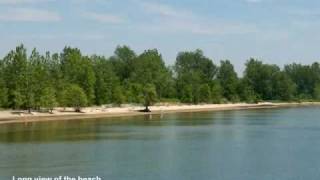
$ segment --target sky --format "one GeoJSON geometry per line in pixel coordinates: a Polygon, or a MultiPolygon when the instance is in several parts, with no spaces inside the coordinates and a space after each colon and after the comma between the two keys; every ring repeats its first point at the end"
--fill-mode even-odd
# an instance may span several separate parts
{"type": "Polygon", "coordinates": [[[267,63],[282,65],[294,62],[306,64],[319,60],[320,56],[320,1],[315,0],[173,0],[0,0],[0,59],[22,42],[28,48],[29,52],[35,47],[41,52],[49,51],[54,52],[60,52],[66,45],[79,48],[86,55],[96,54],[108,56],[112,55],[117,45],[128,45],[139,54],[147,49],[158,49],[167,64],[172,66],[178,52],[200,49],[217,64],[222,60],[228,59],[234,64],[237,71],[241,73],[244,68],[244,63],[251,57],[257,58],[267,63]]]}

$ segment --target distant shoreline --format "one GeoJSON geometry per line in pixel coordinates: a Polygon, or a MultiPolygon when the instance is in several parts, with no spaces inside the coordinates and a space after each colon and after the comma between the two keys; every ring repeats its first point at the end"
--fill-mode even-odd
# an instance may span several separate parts
{"type": "Polygon", "coordinates": [[[215,104],[193,105],[173,105],[151,106],[150,108],[152,112],[150,113],[144,113],[137,111],[143,109],[143,107],[137,106],[133,106],[117,108],[113,107],[111,108],[93,107],[83,108],[84,113],[66,112],[55,111],[54,114],[45,113],[41,113],[25,114],[23,111],[19,112],[11,110],[0,111],[0,125],[4,124],[17,123],[37,122],[50,121],[63,121],[72,120],[93,119],[102,118],[121,117],[125,117],[147,115],[155,115],[172,113],[195,112],[223,111],[230,110],[237,110],[258,109],[277,108],[284,107],[305,106],[320,105],[320,102],[304,102],[300,103],[270,103],[248,104],[244,103],[232,104],[215,104]]]}

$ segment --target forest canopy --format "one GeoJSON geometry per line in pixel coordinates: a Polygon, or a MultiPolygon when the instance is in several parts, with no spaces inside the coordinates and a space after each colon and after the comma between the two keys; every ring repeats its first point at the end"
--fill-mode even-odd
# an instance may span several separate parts
{"type": "Polygon", "coordinates": [[[95,55],[84,56],[78,48],[66,47],[59,53],[49,53],[41,54],[34,48],[29,55],[24,45],[19,45],[15,50],[11,50],[7,55],[0,60],[0,107],[5,108],[37,110],[43,108],[51,110],[55,107],[74,107],[78,112],[81,107],[87,106],[109,104],[120,105],[126,103],[138,103],[148,106],[156,102],[178,102],[194,104],[206,103],[248,102],[253,103],[261,101],[315,101],[320,100],[320,65],[316,62],[310,65],[304,65],[295,63],[286,65],[282,68],[274,64],[265,64],[260,60],[251,58],[246,62],[243,76],[238,76],[230,60],[223,60],[217,63],[205,56],[201,50],[197,50],[189,52],[179,52],[173,66],[166,65],[161,54],[155,49],[146,50],[139,55],[127,46],[118,46],[111,57],[107,57],[95,55]]]}

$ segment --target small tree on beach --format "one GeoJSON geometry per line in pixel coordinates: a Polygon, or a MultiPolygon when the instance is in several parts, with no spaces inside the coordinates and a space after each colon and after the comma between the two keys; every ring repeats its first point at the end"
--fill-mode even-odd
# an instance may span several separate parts
{"type": "Polygon", "coordinates": [[[81,108],[87,105],[88,101],[85,93],[83,89],[77,85],[68,85],[70,86],[66,88],[63,93],[63,97],[65,106],[69,107],[73,107],[75,110],[75,112],[81,112],[81,108]]]}
{"type": "Polygon", "coordinates": [[[151,84],[147,84],[143,89],[143,103],[145,107],[146,108],[142,111],[145,112],[151,112],[149,108],[149,106],[150,106],[156,102],[157,96],[156,90],[155,86],[151,84]]]}

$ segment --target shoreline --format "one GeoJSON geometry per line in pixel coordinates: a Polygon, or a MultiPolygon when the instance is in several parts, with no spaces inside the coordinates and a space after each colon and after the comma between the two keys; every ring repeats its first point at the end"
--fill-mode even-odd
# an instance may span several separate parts
{"type": "Polygon", "coordinates": [[[44,113],[40,113],[26,114],[21,111],[19,112],[11,110],[4,111],[0,111],[0,125],[6,124],[21,123],[35,122],[54,121],[62,121],[92,119],[106,118],[121,117],[127,117],[149,115],[157,115],[175,113],[198,112],[222,111],[239,110],[261,109],[280,108],[288,107],[307,106],[311,106],[320,105],[320,102],[302,102],[300,103],[270,103],[248,104],[244,103],[232,104],[214,104],[192,105],[172,105],[150,106],[152,113],[145,113],[138,111],[144,108],[140,106],[134,106],[115,108],[92,107],[84,108],[84,113],[77,113],[69,111],[63,112],[57,110],[54,114],[44,113]]]}

